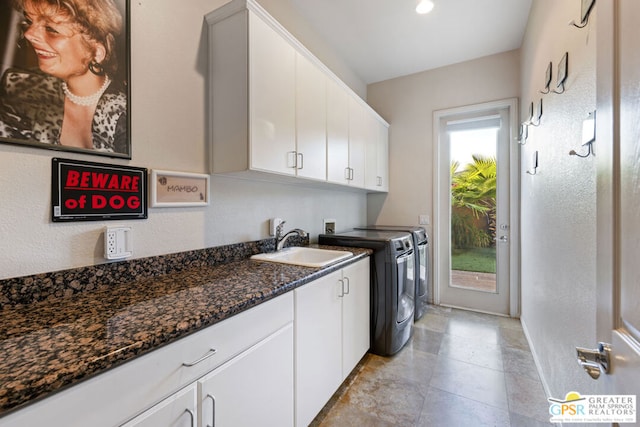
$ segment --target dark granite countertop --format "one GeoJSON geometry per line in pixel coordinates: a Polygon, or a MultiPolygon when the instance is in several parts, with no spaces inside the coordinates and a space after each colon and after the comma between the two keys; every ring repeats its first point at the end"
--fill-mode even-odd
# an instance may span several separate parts
{"type": "Polygon", "coordinates": [[[120,364],[253,307],[369,255],[370,251],[356,248],[341,248],[354,253],[354,257],[321,269],[242,259],[208,266],[189,269],[117,284],[75,294],[70,298],[52,299],[0,310],[0,416],[120,364]]]}

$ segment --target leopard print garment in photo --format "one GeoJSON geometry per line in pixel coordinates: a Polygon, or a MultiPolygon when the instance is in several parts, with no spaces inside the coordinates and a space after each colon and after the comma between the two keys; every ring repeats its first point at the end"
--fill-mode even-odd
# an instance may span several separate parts
{"type": "MultiPolygon", "coordinates": [[[[28,140],[48,144],[60,145],[60,135],[64,113],[64,96],[60,79],[42,73],[13,69],[8,69],[2,77],[0,88],[0,137],[19,140],[28,140]]],[[[113,82],[98,102],[92,123],[93,145],[95,150],[128,154],[126,109],[127,101],[125,93],[114,88],[113,82]]]]}

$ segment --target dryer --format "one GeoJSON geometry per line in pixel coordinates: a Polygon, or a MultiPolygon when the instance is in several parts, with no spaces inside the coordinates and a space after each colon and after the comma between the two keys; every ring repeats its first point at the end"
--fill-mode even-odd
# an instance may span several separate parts
{"type": "Polygon", "coordinates": [[[415,301],[414,320],[419,320],[424,314],[427,308],[429,296],[430,278],[431,274],[430,270],[429,253],[429,239],[425,229],[418,226],[398,226],[376,225],[369,225],[361,227],[355,229],[366,230],[397,231],[403,231],[411,233],[413,238],[415,261],[415,301]]]}

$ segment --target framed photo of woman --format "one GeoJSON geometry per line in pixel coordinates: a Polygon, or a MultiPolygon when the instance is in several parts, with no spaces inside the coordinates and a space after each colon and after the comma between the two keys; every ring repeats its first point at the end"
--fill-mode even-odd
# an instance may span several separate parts
{"type": "Polygon", "coordinates": [[[57,150],[78,152],[131,159],[130,76],[129,0],[0,0],[0,142],[57,150]]]}

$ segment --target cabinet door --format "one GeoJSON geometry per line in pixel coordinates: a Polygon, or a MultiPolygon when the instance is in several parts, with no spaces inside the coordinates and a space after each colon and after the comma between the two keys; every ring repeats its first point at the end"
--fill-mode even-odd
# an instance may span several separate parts
{"type": "Polygon", "coordinates": [[[192,427],[196,426],[196,390],[195,383],[178,392],[159,403],[125,424],[121,427],[192,427]]]}
{"type": "Polygon", "coordinates": [[[298,176],[326,181],[326,114],[326,84],[327,78],[323,72],[307,58],[298,53],[296,57],[296,146],[297,156],[296,171],[298,176]]]}
{"type": "Polygon", "coordinates": [[[251,168],[290,175],[295,174],[295,116],[295,49],[271,27],[251,12],[249,18],[250,116],[251,142],[250,156],[251,168]]]}
{"type": "Polygon", "coordinates": [[[348,185],[348,178],[347,169],[349,166],[349,96],[345,89],[339,86],[335,81],[329,80],[327,83],[327,179],[329,182],[348,185]]]}
{"type": "Polygon", "coordinates": [[[349,98],[349,166],[352,170],[351,179],[349,184],[359,188],[365,188],[365,146],[367,129],[364,106],[353,96],[349,98]]]}
{"type": "Polygon", "coordinates": [[[365,180],[367,189],[378,191],[388,191],[388,129],[385,123],[372,113],[368,112],[366,120],[366,163],[365,172],[366,176],[365,180]]]}
{"type": "Polygon", "coordinates": [[[378,185],[377,189],[385,192],[389,190],[389,130],[386,124],[379,121],[377,122],[378,136],[377,168],[379,179],[376,184],[378,185]]]}
{"type": "Polygon", "coordinates": [[[342,297],[341,272],[337,271],[294,290],[296,361],[296,426],[307,426],[331,397],[342,382],[341,353],[342,342],[341,327],[342,297]]]}
{"type": "Polygon", "coordinates": [[[293,426],[294,421],[293,334],[293,324],[290,324],[229,361],[198,381],[201,426],[226,426],[243,427],[266,426],[293,426]]]}
{"type": "Polygon", "coordinates": [[[348,266],[343,270],[344,292],[342,312],[343,326],[343,366],[342,379],[346,378],[370,347],[370,303],[369,258],[348,266]]]}
{"type": "Polygon", "coordinates": [[[379,141],[378,120],[370,112],[366,111],[365,114],[365,124],[364,128],[365,140],[365,157],[366,161],[365,166],[365,188],[373,190],[377,190],[379,181],[378,176],[378,159],[379,141]]]}

